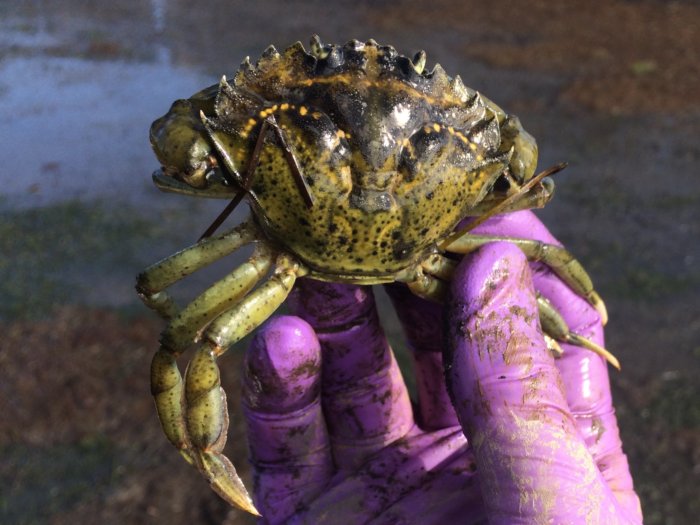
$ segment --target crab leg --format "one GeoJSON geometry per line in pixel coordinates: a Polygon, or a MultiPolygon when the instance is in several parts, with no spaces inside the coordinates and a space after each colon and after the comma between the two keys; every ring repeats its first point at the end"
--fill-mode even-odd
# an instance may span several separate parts
{"type": "MultiPolygon", "coordinates": [[[[499,208],[498,213],[505,213],[527,209],[542,208],[554,197],[554,182],[550,179],[543,179],[541,185],[532,189],[527,193],[523,194],[517,199],[499,208]]],[[[491,197],[487,196],[473,208],[469,210],[468,215],[474,217],[479,217],[492,211],[499,203],[498,197],[491,197]]]]}
{"type": "MultiPolygon", "coordinates": [[[[580,346],[592,351],[605,359],[613,366],[619,370],[620,364],[616,357],[606,349],[584,337],[570,331],[568,325],[553,305],[541,295],[537,294],[539,317],[547,346],[556,357],[561,357],[563,352],[557,341],[563,342],[580,346]]],[[[407,282],[408,287],[418,296],[430,300],[441,302],[447,293],[447,286],[446,282],[450,279],[456,266],[455,262],[439,254],[433,254],[423,262],[413,281],[407,282]]]]}
{"type": "Polygon", "coordinates": [[[254,241],[258,238],[257,229],[250,221],[246,221],[229,231],[217,236],[204,239],[189,247],[150,266],[138,275],[136,289],[146,305],[157,312],[163,318],[170,319],[176,316],[178,309],[170,296],[163,290],[185,277],[227,255],[239,248],[254,241]]]}
{"type": "Polygon", "coordinates": [[[570,252],[560,246],[544,243],[540,241],[499,236],[490,236],[465,234],[443,247],[447,251],[463,254],[469,253],[488,243],[496,241],[506,241],[517,245],[525,254],[529,260],[543,262],[551,268],[572,290],[586,299],[598,312],[604,325],[607,323],[608,318],[605,304],[593,287],[591,279],[583,267],[573,256],[570,252]]]}
{"type": "Polygon", "coordinates": [[[236,303],[262,279],[271,265],[272,258],[268,251],[260,248],[248,261],[209,288],[172,319],[161,335],[161,346],[154,356],[151,367],[151,390],[164,433],[169,440],[181,453],[188,462],[193,464],[194,460],[190,452],[192,448],[186,433],[182,411],[183,381],[176,362],[177,357],[194,342],[198,334],[211,320],[236,303]]]}
{"type": "Polygon", "coordinates": [[[577,334],[570,332],[566,322],[549,300],[537,293],[537,298],[540,322],[543,330],[553,339],[583,347],[601,356],[617,369],[620,370],[620,364],[617,358],[606,349],[592,341],[577,334]]]}
{"type": "Polygon", "coordinates": [[[222,313],[240,301],[268,272],[273,261],[273,256],[264,244],[258,244],[254,253],[246,262],[210,287],[190,303],[172,319],[161,335],[161,344],[168,347],[170,351],[179,355],[183,351],[191,344],[208,324],[222,313]]]}
{"type": "Polygon", "coordinates": [[[438,253],[430,255],[421,264],[422,269],[427,273],[442,280],[447,281],[451,280],[452,276],[457,265],[457,261],[452,260],[438,253]]]}
{"type": "Polygon", "coordinates": [[[410,281],[406,283],[408,287],[413,293],[419,297],[437,302],[441,302],[447,292],[447,287],[446,283],[439,279],[423,272],[419,271],[414,280],[410,281]]]}
{"type": "Polygon", "coordinates": [[[404,273],[397,275],[396,280],[399,282],[405,282],[411,291],[419,297],[438,302],[441,302],[447,292],[447,286],[444,281],[449,281],[455,269],[456,263],[439,254],[434,253],[421,262],[418,268],[408,270],[404,273]]]}
{"type": "Polygon", "coordinates": [[[275,271],[270,279],[236,305],[222,314],[211,323],[202,336],[202,342],[187,369],[185,380],[185,409],[184,420],[180,416],[177,425],[186,427],[187,442],[192,448],[187,452],[201,472],[205,475],[216,492],[229,503],[253,514],[258,514],[244,486],[230,461],[222,453],[226,440],[228,417],[225,394],[220,385],[220,375],[216,359],[227,351],[229,347],[259,326],[280,306],[290,292],[297,277],[306,273],[306,270],[288,256],[282,254],[277,260],[275,271]]]}

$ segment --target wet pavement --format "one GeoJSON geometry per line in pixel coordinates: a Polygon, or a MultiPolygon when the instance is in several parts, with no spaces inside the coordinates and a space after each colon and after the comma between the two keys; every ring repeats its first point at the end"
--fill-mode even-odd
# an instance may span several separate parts
{"type": "MultiPolygon", "coordinates": [[[[148,126],[177,98],[185,97],[233,72],[244,56],[256,57],[271,42],[281,48],[318,32],[327,42],[374,38],[410,55],[423,47],[432,65],[435,61],[519,117],[540,145],[542,167],[566,160],[571,166],[558,177],[556,199],[539,215],[590,271],[612,314],[606,340],[623,363],[623,372],[613,377],[623,435],[648,523],[688,523],[700,510],[694,491],[700,475],[700,420],[697,375],[700,370],[700,149],[696,146],[700,130],[700,9],[693,2],[613,1],[603,11],[573,0],[551,6],[537,2],[483,4],[435,0],[428,6],[414,2],[236,2],[217,0],[196,5],[185,1],[35,2],[0,1],[0,229],[0,318],[5,337],[0,343],[0,403],[7,404],[7,415],[0,427],[0,447],[7,460],[0,469],[0,522],[6,523],[89,523],[95,521],[141,523],[240,523],[168,447],[156,423],[147,386],[147,368],[160,324],[142,309],[133,291],[133,276],[146,265],[194,241],[222,207],[222,203],[161,194],[151,186],[150,173],[157,167],[147,140],[148,126]]],[[[186,298],[232,264],[225,262],[177,289],[186,298]]],[[[245,458],[245,442],[240,438],[233,454],[245,458]]],[[[235,355],[227,366],[235,389],[235,355]]],[[[388,326],[397,347],[403,345],[392,324],[388,326]]]]}

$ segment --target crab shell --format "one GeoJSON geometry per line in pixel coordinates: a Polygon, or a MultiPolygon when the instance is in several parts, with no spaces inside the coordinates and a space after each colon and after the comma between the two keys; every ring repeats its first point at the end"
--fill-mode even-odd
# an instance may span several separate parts
{"type": "Polygon", "coordinates": [[[300,192],[288,156],[271,132],[264,139],[247,193],[255,219],[272,243],[295,255],[317,279],[368,284],[391,281],[426,257],[465,217],[478,215],[513,193],[534,174],[538,151],[534,139],[521,128],[519,121],[461,83],[459,76],[451,80],[438,64],[429,72],[424,71],[425,53],[418,53],[413,60],[373,41],[324,46],[315,38],[308,53],[299,42],[280,54],[271,46],[253,67],[246,59],[230,84],[223,78],[220,84],[201,91],[189,99],[176,101],[167,115],[153,123],[150,140],[163,168],[153,176],[159,188],[197,195],[231,198],[246,185],[242,176],[247,172],[264,120],[278,124],[314,202],[310,207],[300,192]]]}

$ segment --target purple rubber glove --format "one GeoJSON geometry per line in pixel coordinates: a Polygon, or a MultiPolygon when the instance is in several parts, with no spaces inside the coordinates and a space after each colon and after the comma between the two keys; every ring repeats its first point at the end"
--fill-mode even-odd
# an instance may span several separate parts
{"type": "MultiPolygon", "coordinates": [[[[395,523],[641,523],[641,512],[621,444],[611,399],[606,365],[599,356],[578,347],[563,345],[565,356],[556,362],[547,351],[539,327],[534,287],[558,308],[574,332],[602,343],[602,329],[597,313],[541,264],[528,264],[518,248],[503,242],[490,244],[461,262],[451,284],[451,295],[444,309],[414,296],[401,285],[388,287],[413,352],[418,389],[417,405],[412,408],[402,377],[381,329],[370,289],[301,280],[290,301],[297,316],[274,318],[258,333],[247,355],[244,402],[255,481],[255,500],[265,523],[395,523]]],[[[520,212],[492,219],[479,228],[479,232],[556,242],[531,212],[520,212]]]]}

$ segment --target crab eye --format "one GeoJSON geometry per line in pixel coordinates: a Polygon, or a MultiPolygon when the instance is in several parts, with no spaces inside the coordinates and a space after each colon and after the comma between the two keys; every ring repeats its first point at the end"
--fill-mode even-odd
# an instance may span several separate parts
{"type": "Polygon", "coordinates": [[[229,177],[227,177],[227,173],[220,169],[216,168],[207,172],[205,177],[208,184],[221,184],[227,186],[233,185],[229,177]]]}

